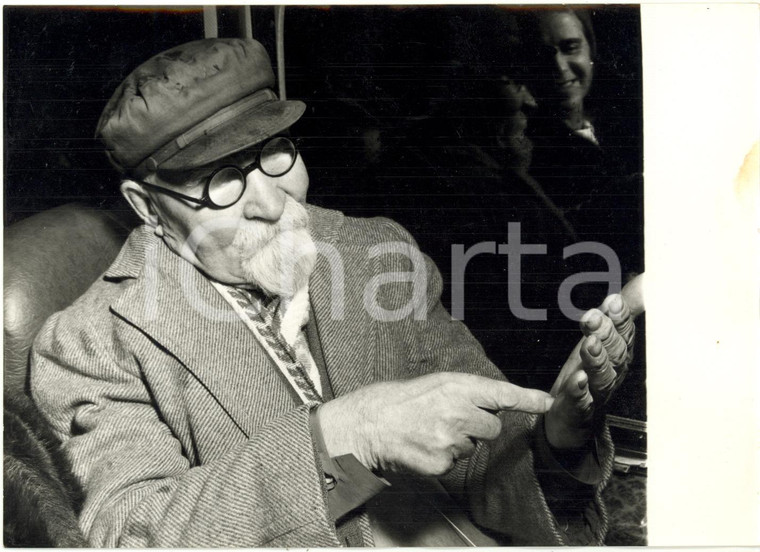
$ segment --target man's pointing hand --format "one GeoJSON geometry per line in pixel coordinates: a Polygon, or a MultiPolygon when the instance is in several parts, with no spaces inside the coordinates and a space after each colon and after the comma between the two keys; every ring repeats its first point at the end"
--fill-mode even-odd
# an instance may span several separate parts
{"type": "Polygon", "coordinates": [[[501,432],[501,420],[493,413],[502,410],[515,410],[538,414],[546,413],[554,399],[547,393],[476,375],[457,373],[436,373],[405,381],[383,382],[370,385],[322,405],[318,415],[328,453],[332,456],[353,453],[367,468],[436,476],[444,474],[453,468],[457,460],[473,454],[476,440],[493,440],[501,432]]]}

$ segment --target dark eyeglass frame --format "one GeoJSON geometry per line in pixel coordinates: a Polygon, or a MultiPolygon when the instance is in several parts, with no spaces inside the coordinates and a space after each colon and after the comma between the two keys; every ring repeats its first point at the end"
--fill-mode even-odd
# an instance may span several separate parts
{"type": "Polygon", "coordinates": [[[294,166],[299,154],[298,143],[285,136],[279,135],[270,138],[262,143],[253,162],[243,168],[229,163],[216,168],[206,179],[202,196],[198,198],[181,193],[174,190],[153,184],[140,179],[129,177],[133,180],[150,189],[178,199],[186,200],[195,204],[212,209],[225,209],[237,203],[244,194],[247,186],[247,178],[249,174],[258,168],[266,175],[272,177],[278,177],[287,174],[294,166]],[[231,202],[223,205],[215,203],[210,197],[210,187],[214,177],[220,172],[227,169],[235,169],[242,175],[242,188],[237,198],[231,202]],[[285,140],[292,146],[294,153],[291,163],[286,170],[273,174],[267,172],[260,166],[261,154],[265,147],[274,140],[285,140]]]}

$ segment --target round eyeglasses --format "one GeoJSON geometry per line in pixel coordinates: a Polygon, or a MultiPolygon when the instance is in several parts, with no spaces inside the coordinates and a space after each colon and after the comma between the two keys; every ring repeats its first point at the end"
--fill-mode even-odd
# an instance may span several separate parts
{"type": "Polygon", "coordinates": [[[247,176],[257,168],[269,177],[279,177],[290,171],[295,164],[298,154],[297,146],[288,138],[283,136],[276,136],[264,142],[259,150],[255,160],[250,164],[243,168],[231,164],[223,165],[215,169],[206,179],[203,193],[200,198],[186,195],[167,188],[146,182],[142,180],[136,180],[141,184],[151,189],[179,199],[183,199],[213,209],[221,209],[229,207],[236,203],[244,194],[246,187],[247,176]]]}

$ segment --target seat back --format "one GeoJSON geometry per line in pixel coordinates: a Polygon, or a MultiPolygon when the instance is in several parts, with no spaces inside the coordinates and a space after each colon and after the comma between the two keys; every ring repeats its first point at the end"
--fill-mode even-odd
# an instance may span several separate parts
{"type": "Polygon", "coordinates": [[[29,349],[38,331],[49,316],[73,303],[108,267],[116,257],[129,232],[136,224],[135,217],[128,211],[102,211],[79,204],[68,204],[36,214],[4,229],[4,383],[6,392],[21,394],[26,392],[29,349]]]}

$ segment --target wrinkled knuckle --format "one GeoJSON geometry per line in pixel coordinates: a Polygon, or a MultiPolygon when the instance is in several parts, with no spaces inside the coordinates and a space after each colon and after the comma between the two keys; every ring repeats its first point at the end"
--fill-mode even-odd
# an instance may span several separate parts
{"type": "Polygon", "coordinates": [[[593,388],[594,394],[599,397],[606,398],[614,389],[616,385],[616,381],[614,378],[602,385],[596,386],[593,388]]]}
{"type": "Polygon", "coordinates": [[[451,434],[448,428],[441,425],[435,429],[432,433],[431,437],[432,443],[436,450],[446,450],[450,448],[453,443],[453,439],[451,438],[451,434]]]}
{"type": "Polygon", "coordinates": [[[598,336],[604,341],[615,338],[613,337],[618,334],[615,330],[614,325],[608,316],[603,315],[601,323],[598,329],[594,333],[598,336]]]}
{"type": "Polygon", "coordinates": [[[625,363],[628,353],[628,347],[624,340],[617,334],[616,338],[610,341],[605,347],[606,352],[610,362],[615,366],[619,366],[625,363]]]}
{"type": "Polygon", "coordinates": [[[460,434],[464,433],[465,428],[469,426],[469,419],[461,413],[456,412],[452,414],[449,425],[455,433],[460,434]]]}
{"type": "Polygon", "coordinates": [[[511,389],[506,389],[501,395],[500,403],[504,409],[511,410],[516,408],[519,404],[519,398],[516,393],[512,392],[511,389]]]}
{"type": "Polygon", "coordinates": [[[622,335],[625,340],[628,347],[632,348],[635,342],[636,336],[636,327],[632,322],[629,327],[624,329],[622,335]]]}
{"type": "Polygon", "coordinates": [[[611,356],[609,362],[615,369],[619,369],[623,367],[627,362],[627,355],[624,351],[622,353],[611,356]]]}
{"type": "Polygon", "coordinates": [[[599,357],[593,357],[588,359],[582,357],[582,367],[590,376],[601,372],[605,363],[601,361],[600,362],[599,357]]]}

